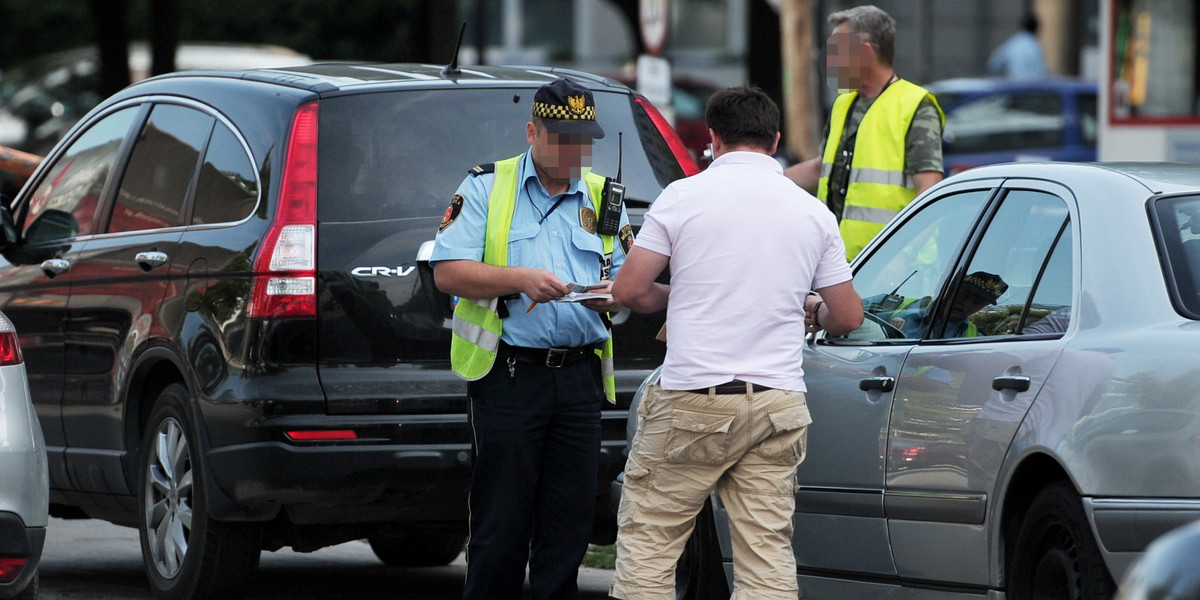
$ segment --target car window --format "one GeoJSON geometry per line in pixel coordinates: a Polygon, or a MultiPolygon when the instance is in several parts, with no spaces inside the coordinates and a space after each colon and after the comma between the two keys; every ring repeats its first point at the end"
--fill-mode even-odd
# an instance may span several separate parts
{"type": "Polygon", "coordinates": [[[851,339],[923,338],[933,321],[920,318],[918,312],[932,307],[933,299],[937,297],[965,238],[970,234],[972,226],[993,190],[974,190],[950,195],[938,199],[921,209],[893,231],[883,244],[874,250],[857,271],[854,278],[855,287],[862,297],[870,323],[847,337],[851,339]]]}
{"type": "Polygon", "coordinates": [[[48,170],[31,196],[25,208],[23,238],[27,243],[40,243],[63,238],[92,234],[94,214],[122,145],[139,112],[139,107],[129,107],[104,117],[86,131],[55,159],[55,164],[48,170]],[[63,214],[70,216],[71,224],[64,226],[63,214]],[[43,218],[49,210],[57,211],[50,218],[43,218]]]}
{"type": "Polygon", "coordinates": [[[245,148],[234,133],[222,123],[217,123],[208,146],[197,184],[191,224],[204,224],[236,222],[248,217],[259,203],[259,182],[255,167],[245,148]]]}
{"type": "MultiPolygon", "coordinates": [[[[443,212],[447,201],[472,167],[511,157],[528,149],[524,126],[528,120],[532,89],[502,89],[430,90],[360,94],[327,99],[321,102],[318,159],[318,218],[323,221],[347,222],[435,216],[443,212]]],[[[651,203],[667,183],[684,175],[651,121],[636,116],[630,95],[597,91],[595,95],[598,118],[607,135],[593,146],[593,170],[609,176],[617,175],[619,154],[627,202],[651,203]]]]}
{"type": "MultiPolygon", "coordinates": [[[[1061,198],[1045,192],[1029,190],[1012,190],[1007,193],[981,239],[962,277],[944,303],[948,306],[942,325],[942,337],[977,337],[1015,334],[1052,250],[1069,217],[1066,204],[1061,198]]],[[[1058,281],[1046,281],[1045,301],[1062,302],[1061,286],[1071,284],[1069,247],[1066,254],[1066,272],[1064,276],[1061,262],[1056,264],[1058,281]]],[[[1046,312],[1039,310],[1040,316],[1044,317],[1046,312]]]]}
{"type": "Polygon", "coordinates": [[[154,107],[138,136],[119,188],[107,231],[112,232],[125,232],[170,227],[183,224],[182,211],[192,180],[195,175],[200,154],[209,136],[215,118],[190,107],[160,103],[154,107]]]}
{"type": "Polygon", "coordinates": [[[1032,300],[1023,319],[1024,324],[1018,333],[1029,335],[1036,334],[1062,334],[1069,323],[1072,311],[1073,271],[1073,244],[1069,220],[1063,226],[1062,233],[1056,243],[1044,270],[1038,279],[1032,300]]]}
{"type": "Polygon", "coordinates": [[[1032,92],[1028,93],[996,93],[965,103],[946,116],[945,138],[952,148],[946,151],[957,153],[1002,151],[1051,147],[1063,144],[1064,118],[1061,97],[1057,93],[1032,92]]]}
{"type": "Polygon", "coordinates": [[[1161,249],[1160,256],[1164,256],[1163,266],[1176,309],[1183,315],[1193,319],[1200,319],[1200,196],[1159,198],[1152,203],[1156,238],[1161,249]]]}

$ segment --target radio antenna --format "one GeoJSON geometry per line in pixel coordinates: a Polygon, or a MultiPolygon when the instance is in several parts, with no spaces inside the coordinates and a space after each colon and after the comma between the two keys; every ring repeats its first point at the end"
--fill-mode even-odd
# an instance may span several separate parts
{"type": "Polygon", "coordinates": [[[457,42],[451,62],[441,70],[441,75],[458,75],[462,73],[458,66],[459,54],[467,22],[464,20],[460,28],[460,31],[457,42]]]}
{"type": "Polygon", "coordinates": [[[622,179],[623,151],[623,132],[618,131],[618,168],[615,180],[616,182],[620,183],[622,179]]]}

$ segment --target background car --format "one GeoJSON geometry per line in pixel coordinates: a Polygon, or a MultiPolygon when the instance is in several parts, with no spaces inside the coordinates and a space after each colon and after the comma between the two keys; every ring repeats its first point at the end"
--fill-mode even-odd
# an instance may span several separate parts
{"type": "MultiPolygon", "coordinates": [[[[1200,382],[1200,179],[1191,165],[1015,163],[974,168],[934,186],[893,219],[853,263],[855,289],[868,301],[865,325],[844,337],[818,334],[805,341],[803,363],[811,425],[806,458],[799,468],[794,543],[802,598],[926,597],[973,599],[1002,593],[1007,599],[1098,599],[1111,597],[1121,577],[1153,539],[1200,516],[1200,382]],[[998,275],[1006,285],[996,302],[969,316],[974,328],[953,327],[950,307],[965,278],[980,272],[998,275]],[[910,298],[928,298],[928,326],[918,334],[903,333],[909,314],[896,309],[910,298]]],[[[728,598],[732,559],[724,508],[714,492],[680,563],[679,577],[690,598],[728,598]]]]}
{"type": "Polygon", "coordinates": [[[979,165],[1018,161],[1096,161],[1097,121],[1097,84],[1093,81],[1073,79],[1017,80],[980,78],[962,78],[939,81],[926,86],[937,98],[946,116],[943,145],[945,171],[948,176],[979,165]]]}
{"type": "MultiPolygon", "coordinates": [[[[473,67],[461,70],[414,64],[320,64],[292,68],[174,73],[135,83],[95,107],[50,153],[2,217],[16,238],[0,248],[0,304],[21,331],[35,405],[48,441],[52,514],[96,517],[139,529],[148,581],[160,597],[236,599],[263,551],[289,546],[302,552],[365,537],[381,561],[396,566],[447,564],[461,552],[467,531],[467,501],[472,457],[465,382],[449,368],[453,299],[436,289],[428,261],[439,224],[455,190],[473,167],[526,151],[525,128],[535,90],[559,76],[591,88],[606,136],[593,146],[594,171],[622,176],[631,223],[635,225],[666,184],[697,170],[672,130],[643,97],[598,75],[548,68],[473,67]]],[[[608,483],[621,468],[627,403],[638,383],[663,358],[663,345],[653,339],[664,317],[623,312],[612,315],[618,406],[605,406],[599,480],[608,483]]],[[[605,494],[598,494],[594,540],[611,544],[616,524],[605,494]]]]}
{"type": "MultiPolygon", "coordinates": [[[[98,53],[93,45],[50,54],[6,69],[0,79],[0,145],[44,156],[80,118],[103,99],[98,90],[100,71],[98,53]]],[[[181,42],[176,51],[176,70],[209,69],[242,69],[304,65],[312,62],[310,57],[285,47],[272,45],[205,42],[181,42]]],[[[151,72],[151,49],[146,42],[130,43],[128,51],[131,83],[147,78],[151,72]]]]}
{"type": "Polygon", "coordinates": [[[31,402],[28,383],[16,329],[5,315],[0,314],[0,483],[0,546],[0,599],[36,600],[38,596],[38,568],[43,548],[48,520],[48,469],[45,443],[38,419],[31,402]]]}
{"type": "MultiPolygon", "coordinates": [[[[704,114],[706,104],[710,96],[721,88],[718,84],[704,79],[683,74],[673,74],[672,79],[671,107],[674,112],[673,127],[695,161],[702,166],[707,166],[704,155],[710,140],[704,114]]],[[[615,74],[610,77],[632,88],[636,88],[636,76],[632,74],[615,74]]]]}

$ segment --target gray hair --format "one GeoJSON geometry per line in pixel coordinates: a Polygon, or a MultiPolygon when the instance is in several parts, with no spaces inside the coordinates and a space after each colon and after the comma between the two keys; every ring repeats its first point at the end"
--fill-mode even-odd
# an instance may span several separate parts
{"type": "Polygon", "coordinates": [[[865,35],[869,43],[874,47],[876,55],[882,63],[891,66],[893,62],[895,49],[895,20],[884,11],[873,5],[864,5],[832,13],[828,18],[828,22],[831,27],[836,27],[844,23],[849,23],[849,32],[865,35]]]}

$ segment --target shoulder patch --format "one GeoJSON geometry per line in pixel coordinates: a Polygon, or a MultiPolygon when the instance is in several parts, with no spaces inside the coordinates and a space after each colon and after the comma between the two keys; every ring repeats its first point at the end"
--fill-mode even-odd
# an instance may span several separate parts
{"type": "Polygon", "coordinates": [[[438,233],[440,233],[450,226],[458,217],[461,212],[465,198],[459,194],[454,194],[447,209],[444,213],[442,221],[438,229],[438,233]]]}
{"type": "Polygon", "coordinates": [[[625,224],[620,230],[618,234],[618,238],[624,253],[627,257],[634,243],[634,235],[630,224],[625,224]]]}
{"type": "Polygon", "coordinates": [[[495,163],[485,163],[487,164],[479,165],[473,167],[469,170],[469,174],[473,176],[479,176],[488,173],[493,173],[495,170],[495,163]]]}

